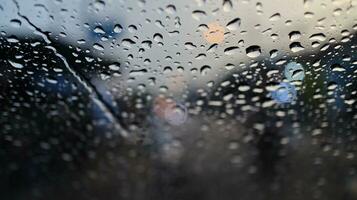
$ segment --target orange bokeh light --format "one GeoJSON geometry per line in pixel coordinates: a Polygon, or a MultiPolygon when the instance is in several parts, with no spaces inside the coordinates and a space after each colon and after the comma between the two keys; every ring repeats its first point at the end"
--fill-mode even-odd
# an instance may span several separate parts
{"type": "Polygon", "coordinates": [[[224,36],[225,28],[217,23],[215,22],[213,23],[208,24],[208,30],[207,30],[203,33],[203,37],[204,37],[206,41],[212,44],[217,43],[215,44],[219,44],[223,42],[224,40],[224,36]]]}

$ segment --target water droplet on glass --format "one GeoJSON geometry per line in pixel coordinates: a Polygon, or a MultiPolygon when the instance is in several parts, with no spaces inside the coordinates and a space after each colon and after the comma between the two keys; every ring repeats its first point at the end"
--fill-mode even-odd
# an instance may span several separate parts
{"type": "Polygon", "coordinates": [[[301,33],[298,31],[293,31],[289,33],[289,38],[291,41],[295,41],[299,39],[301,37],[301,33]]]}
{"type": "Polygon", "coordinates": [[[21,27],[21,23],[22,24],[20,20],[16,19],[13,19],[10,21],[11,25],[12,26],[16,28],[17,28],[21,27]]]}
{"type": "Polygon", "coordinates": [[[281,17],[280,13],[276,13],[272,15],[269,19],[271,21],[278,21],[281,17]]]}
{"type": "Polygon", "coordinates": [[[207,75],[207,74],[211,69],[211,67],[207,65],[205,65],[201,67],[200,71],[201,75],[204,75],[202,76],[206,75],[207,75]]]}
{"type": "Polygon", "coordinates": [[[206,12],[205,12],[201,10],[196,10],[192,12],[192,16],[194,19],[199,21],[206,16],[206,12]]]}
{"type": "Polygon", "coordinates": [[[21,65],[23,64],[17,63],[13,61],[8,60],[8,61],[11,65],[12,66],[15,68],[20,69],[21,69],[25,66],[21,65]]]}
{"type": "Polygon", "coordinates": [[[255,58],[259,56],[260,56],[261,52],[261,50],[260,46],[254,45],[251,46],[247,48],[246,47],[246,52],[247,56],[251,58],[255,58]]]}
{"type": "Polygon", "coordinates": [[[344,67],[339,64],[335,64],[331,65],[331,68],[333,72],[342,72],[346,71],[344,67]]]}
{"type": "Polygon", "coordinates": [[[326,39],[326,35],[322,33],[319,33],[311,35],[309,39],[313,41],[325,41],[326,39]]]}
{"type": "Polygon", "coordinates": [[[165,10],[168,14],[175,14],[176,12],[176,7],[173,5],[168,5],[165,10]]]}
{"type": "Polygon", "coordinates": [[[304,69],[300,63],[293,62],[289,62],[285,67],[284,74],[286,78],[290,81],[302,81],[304,79],[305,75],[304,69]]]}
{"type": "Polygon", "coordinates": [[[163,40],[163,36],[159,33],[155,33],[153,37],[153,39],[157,42],[162,42],[163,40]]]}
{"type": "Polygon", "coordinates": [[[100,26],[96,26],[93,31],[96,33],[101,34],[105,34],[105,33],[104,29],[100,26]]]}
{"type": "Polygon", "coordinates": [[[291,43],[289,47],[290,47],[291,51],[295,53],[298,52],[302,51],[303,49],[304,51],[304,48],[301,44],[300,42],[294,42],[292,43],[291,43]]]}
{"type": "Polygon", "coordinates": [[[235,46],[231,47],[229,47],[224,50],[224,53],[227,55],[233,55],[239,52],[239,47],[235,46]]]}
{"type": "Polygon", "coordinates": [[[93,46],[93,48],[97,50],[102,51],[104,50],[104,47],[101,45],[97,43],[94,43],[93,46]]]}
{"type": "Polygon", "coordinates": [[[232,20],[233,21],[228,22],[226,26],[228,30],[233,31],[235,31],[239,29],[241,21],[240,18],[236,18],[232,20]]]}
{"type": "Polygon", "coordinates": [[[232,1],[230,0],[223,0],[223,10],[224,12],[228,12],[232,10],[233,6],[232,1]]]}
{"type": "Polygon", "coordinates": [[[114,30],[112,30],[116,33],[118,33],[122,32],[123,29],[121,25],[120,24],[116,24],[115,26],[114,24],[114,30]]]}
{"type": "Polygon", "coordinates": [[[108,68],[114,71],[118,71],[120,68],[120,64],[116,62],[112,64],[111,64],[107,67],[110,67],[108,68]]]}

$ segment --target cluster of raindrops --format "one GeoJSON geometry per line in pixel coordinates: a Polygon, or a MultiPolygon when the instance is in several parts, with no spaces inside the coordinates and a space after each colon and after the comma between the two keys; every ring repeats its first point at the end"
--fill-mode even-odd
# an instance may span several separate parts
{"type": "Polygon", "coordinates": [[[275,90],[271,92],[271,95],[273,99],[277,102],[281,104],[287,103],[291,103],[296,99],[297,95],[296,87],[294,86],[293,82],[299,81],[303,81],[304,77],[305,77],[305,73],[304,69],[300,63],[293,62],[289,62],[285,67],[284,71],[284,75],[288,82],[281,82],[275,90]]]}

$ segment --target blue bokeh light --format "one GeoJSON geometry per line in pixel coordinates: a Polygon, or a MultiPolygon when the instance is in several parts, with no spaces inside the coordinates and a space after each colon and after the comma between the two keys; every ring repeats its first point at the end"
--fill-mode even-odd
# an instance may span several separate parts
{"type": "Polygon", "coordinates": [[[272,97],[276,102],[281,103],[289,103],[293,102],[296,98],[297,94],[295,86],[290,83],[286,82],[281,82],[283,83],[280,83],[276,90],[272,91],[271,94],[272,97]]]}

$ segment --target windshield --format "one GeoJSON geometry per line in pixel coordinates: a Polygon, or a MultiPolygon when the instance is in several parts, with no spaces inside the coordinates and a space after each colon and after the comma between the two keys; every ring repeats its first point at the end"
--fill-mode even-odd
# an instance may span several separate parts
{"type": "Polygon", "coordinates": [[[102,200],[135,199],[190,200],[233,199],[248,200],[303,199],[350,200],[357,199],[357,164],[355,155],[357,148],[357,58],[356,49],[357,15],[356,0],[93,0],[0,0],[0,199],[102,200]]]}

